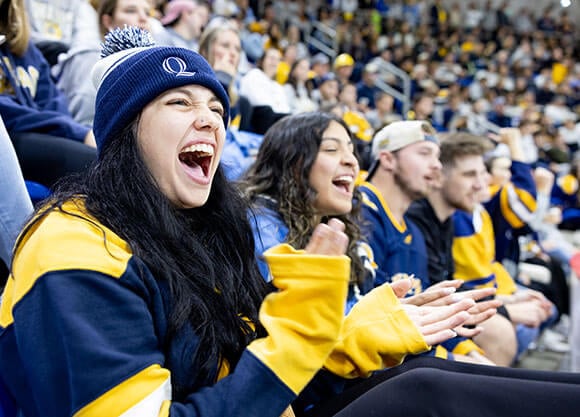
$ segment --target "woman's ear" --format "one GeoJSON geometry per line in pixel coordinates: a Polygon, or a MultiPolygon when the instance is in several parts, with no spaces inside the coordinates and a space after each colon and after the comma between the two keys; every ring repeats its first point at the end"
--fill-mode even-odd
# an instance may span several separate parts
{"type": "Polygon", "coordinates": [[[101,16],[101,22],[104,28],[106,28],[107,32],[113,29],[112,22],[112,16],[107,14],[105,14],[101,16]]]}

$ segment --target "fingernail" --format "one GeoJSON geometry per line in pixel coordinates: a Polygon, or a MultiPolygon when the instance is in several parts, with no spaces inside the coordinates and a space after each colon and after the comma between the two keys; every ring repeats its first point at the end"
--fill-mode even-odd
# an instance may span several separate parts
{"type": "Polygon", "coordinates": [[[448,287],[443,289],[444,293],[445,294],[449,295],[454,293],[456,292],[456,288],[452,287],[448,287]]]}

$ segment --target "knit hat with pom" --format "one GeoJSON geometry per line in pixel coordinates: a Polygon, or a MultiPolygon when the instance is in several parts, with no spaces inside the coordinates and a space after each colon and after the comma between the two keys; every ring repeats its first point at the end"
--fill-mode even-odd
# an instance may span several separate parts
{"type": "Polygon", "coordinates": [[[194,84],[203,86],[212,91],[222,104],[225,110],[223,118],[225,128],[229,120],[229,100],[226,92],[205,59],[197,53],[184,48],[155,46],[148,31],[134,27],[117,28],[108,33],[102,46],[101,60],[94,67],[92,73],[93,82],[97,89],[96,104],[93,130],[99,154],[110,139],[121,132],[126,126],[134,120],[144,107],[165,91],[182,86],[194,84]]]}

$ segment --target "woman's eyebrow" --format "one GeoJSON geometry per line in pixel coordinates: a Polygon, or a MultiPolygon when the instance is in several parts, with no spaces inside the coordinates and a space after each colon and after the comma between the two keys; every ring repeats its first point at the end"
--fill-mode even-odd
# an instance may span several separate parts
{"type": "MultiPolygon", "coordinates": [[[[343,143],[344,141],[343,139],[335,137],[330,137],[330,136],[328,137],[322,137],[321,140],[322,141],[330,140],[338,143],[343,143]]],[[[347,146],[348,145],[353,143],[352,140],[348,139],[346,142],[347,146]]]]}

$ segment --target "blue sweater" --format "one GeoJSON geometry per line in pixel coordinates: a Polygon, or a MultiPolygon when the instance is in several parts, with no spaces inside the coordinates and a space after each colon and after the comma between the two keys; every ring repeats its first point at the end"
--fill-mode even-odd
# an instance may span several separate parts
{"type": "Polygon", "coordinates": [[[0,87],[0,113],[10,134],[18,133],[31,132],[46,134],[71,139],[82,142],[90,129],[74,121],[68,110],[65,97],[57,88],[51,77],[49,66],[42,53],[30,42],[26,53],[21,57],[15,56],[10,52],[5,44],[0,47],[1,58],[0,69],[4,78],[0,87]]]}

